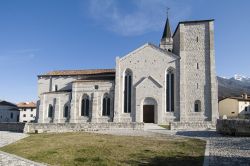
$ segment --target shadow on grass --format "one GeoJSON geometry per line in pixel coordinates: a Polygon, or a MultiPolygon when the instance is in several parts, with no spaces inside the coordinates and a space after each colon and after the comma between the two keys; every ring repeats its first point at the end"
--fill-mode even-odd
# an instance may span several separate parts
{"type": "Polygon", "coordinates": [[[101,165],[99,166],[103,165],[107,165],[107,161],[101,157],[95,156],[97,157],[87,158],[83,157],[75,158],[74,161],[76,165],[94,165],[92,164],[97,165],[101,165]]]}
{"type": "Polygon", "coordinates": [[[184,136],[195,137],[205,137],[203,138],[210,137],[221,137],[223,136],[215,131],[178,131],[177,130],[176,135],[184,136]]]}
{"type": "Polygon", "coordinates": [[[134,160],[125,161],[126,164],[133,165],[146,166],[144,165],[155,166],[179,166],[183,165],[188,166],[199,166],[203,165],[203,161],[204,157],[202,156],[192,157],[194,156],[179,156],[171,157],[159,156],[155,156],[157,157],[149,158],[142,158],[134,160]]]}

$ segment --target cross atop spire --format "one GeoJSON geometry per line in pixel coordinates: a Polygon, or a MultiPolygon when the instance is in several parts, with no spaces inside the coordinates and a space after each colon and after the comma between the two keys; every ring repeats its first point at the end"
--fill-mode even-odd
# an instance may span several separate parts
{"type": "Polygon", "coordinates": [[[167,38],[171,38],[172,37],[170,25],[168,17],[170,8],[168,6],[166,10],[167,10],[167,19],[165,25],[164,31],[162,37],[162,39],[167,38]]]}
{"type": "Polygon", "coordinates": [[[170,8],[168,7],[166,8],[167,14],[167,19],[168,17],[168,16],[170,8]]]}

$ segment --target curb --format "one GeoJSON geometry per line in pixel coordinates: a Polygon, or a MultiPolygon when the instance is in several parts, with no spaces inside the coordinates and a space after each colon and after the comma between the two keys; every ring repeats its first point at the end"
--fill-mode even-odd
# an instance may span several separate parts
{"type": "Polygon", "coordinates": [[[210,145],[210,141],[208,140],[207,139],[206,144],[204,156],[204,159],[203,166],[209,166],[209,153],[210,145]]]}

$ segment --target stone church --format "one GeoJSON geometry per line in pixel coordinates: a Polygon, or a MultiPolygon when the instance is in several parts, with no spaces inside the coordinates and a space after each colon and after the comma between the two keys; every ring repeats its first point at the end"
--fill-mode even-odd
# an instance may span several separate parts
{"type": "Polygon", "coordinates": [[[162,124],[168,124],[172,122],[183,123],[211,123],[215,122],[218,116],[218,111],[217,82],[215,68],[214,31],[214,20],[204,20],[179,22],[173,34],[172,35],[169,20],[167,17],[163,34],[159,46],[147,43],[126,55],[125,56],[116,58],[116,69],[68,70],[54,71],[38,76],[38,93],[39,97],[38,106],[38,123],[84,123],[89,122],[93,123],[116,122],[122,123],[127,122],[138,122],[162,124]]]}

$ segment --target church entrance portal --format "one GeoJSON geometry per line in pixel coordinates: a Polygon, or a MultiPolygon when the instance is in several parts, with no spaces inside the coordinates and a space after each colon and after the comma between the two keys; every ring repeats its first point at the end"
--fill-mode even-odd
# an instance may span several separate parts
{"type": "Polygon", "coordinates": [[[154,123],[154,105],[143,105],[143,122],[146,123],[154,123]]]}

